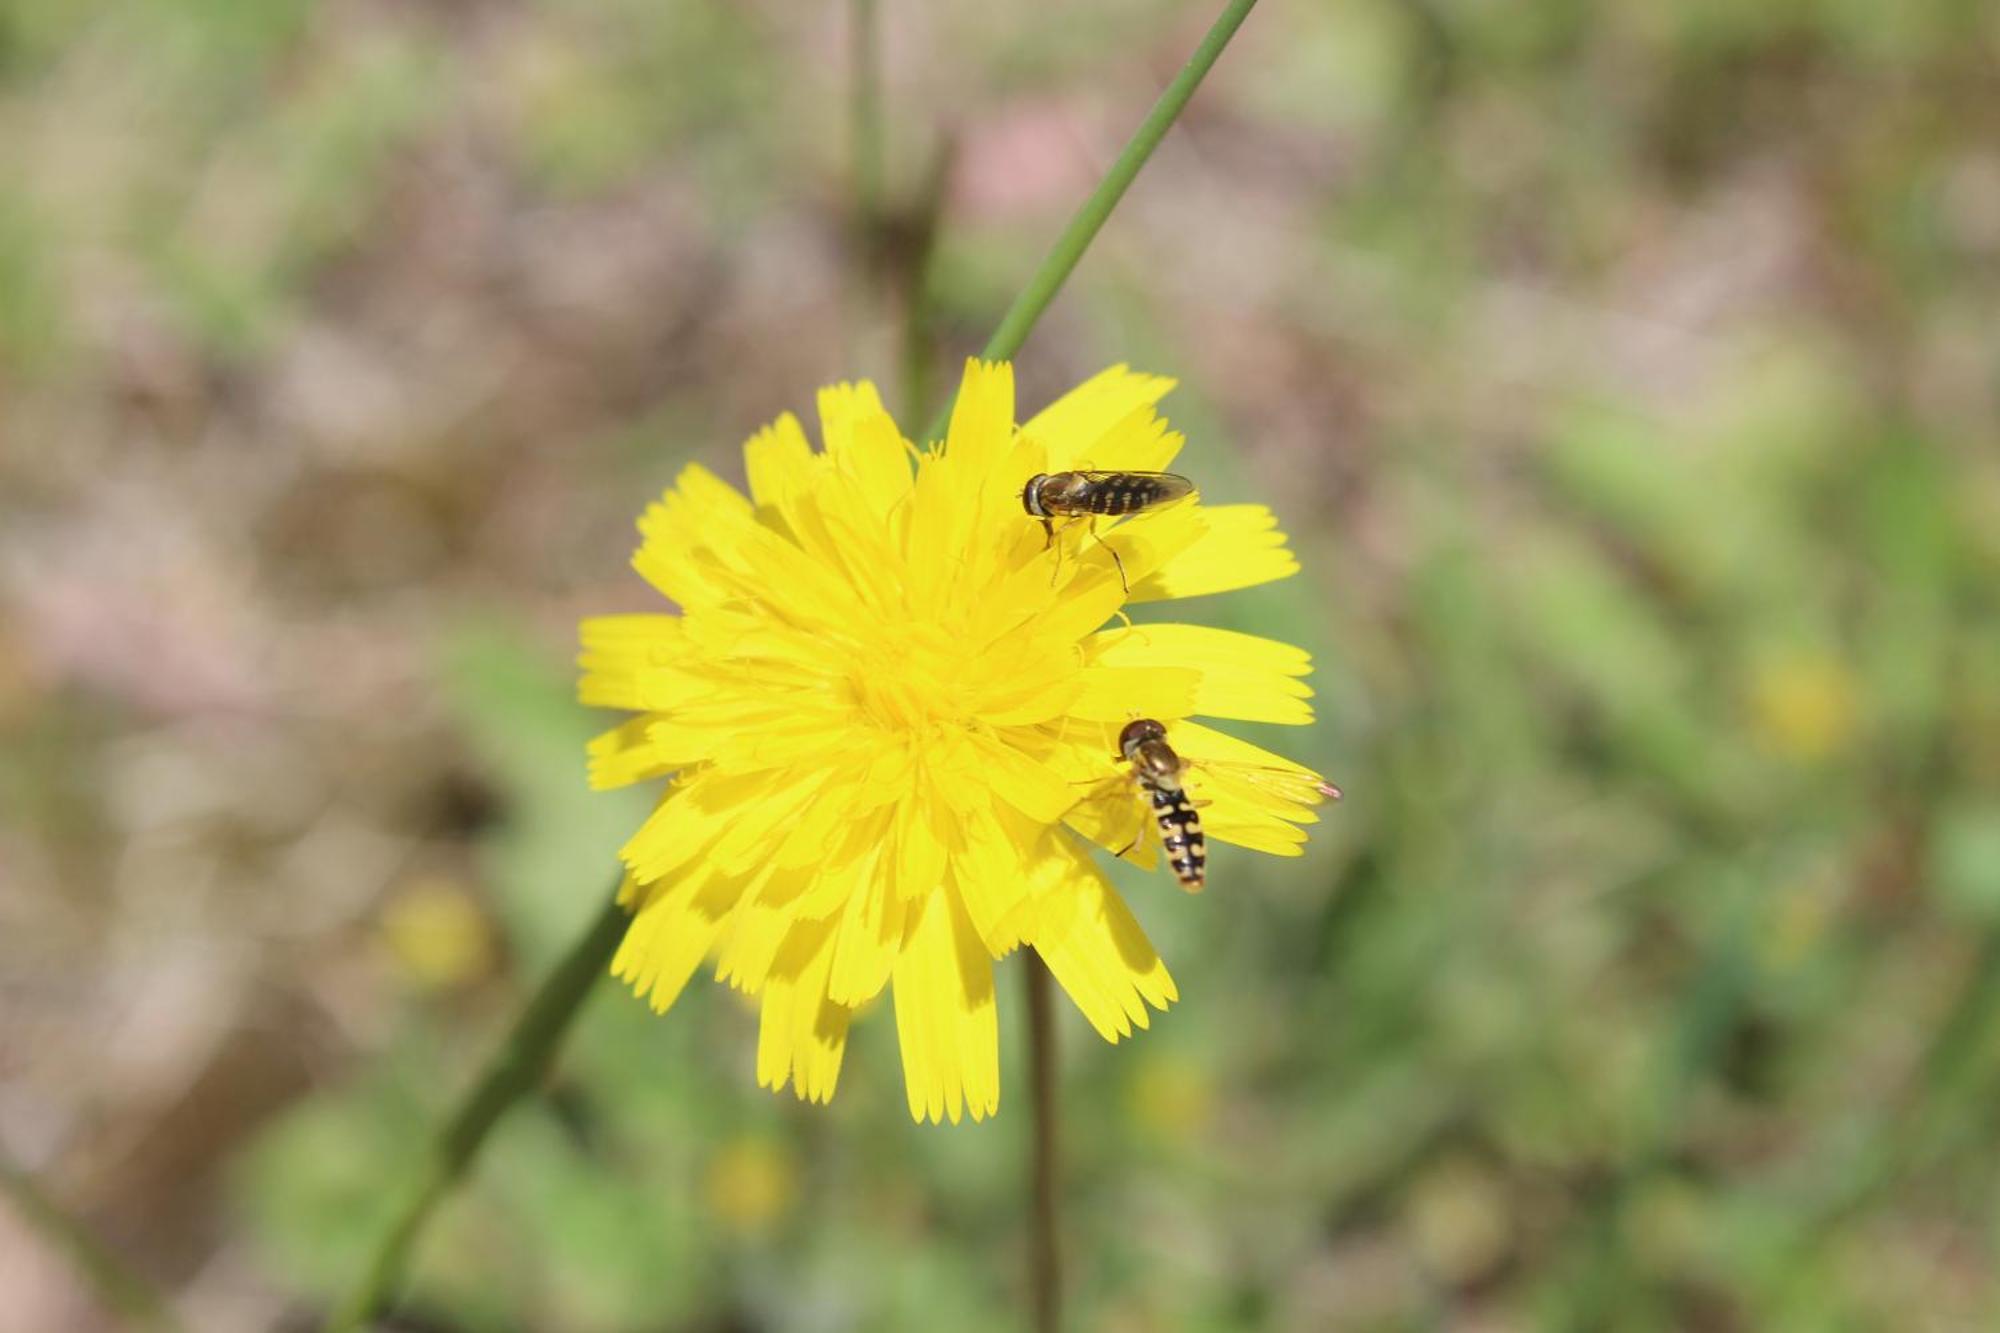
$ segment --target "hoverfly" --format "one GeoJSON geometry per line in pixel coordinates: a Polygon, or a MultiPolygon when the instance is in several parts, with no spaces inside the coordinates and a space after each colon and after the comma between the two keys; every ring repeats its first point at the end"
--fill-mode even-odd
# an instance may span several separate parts
{"type": "MultiPolygon", "coordinates": [[[[1092,537],[1096,537],[1094,521],[1097,517],[1117,517],[1142,513],[1169,505],[1194,493],[1194,485],[1187,477],[1167,472],[1069,471],[1032,475],[1023,486],[1022,501],[1026,513],[1041,522],[1046,534],[1045,549],[1055,542],[1055,519],[1090,520],[1092,537]]],[[[1097,538],[1111,554],[1127,590],[1123,564],[1115,548],[1097,538]]]]}
{"type": "Polygon", "coordinates": [[[1131,776],[1143,796],[1148,800],[1173,872],[1184,889],[1197,892],[1205,882],[1205,839],[1197,810],[1184,789],[1182,778],[1188,764],[1166,742],[1164,724],[1152,719],[1138,719],[1126,725],[1118,738],[1121,759],[1131,765],[1131,776]]]}
{"type": "MultiPolygon", "coordinates": [[[[1186,776],[1198,766],[1281,792],[1286,798],[1307,805],[1341,798],[1340,789],[1300,769],[1295,773],[1221,761],[1210,763],[1182,758],[1167,741],[1165,725],[1155,719],[1135,719],[1125,726],[1118,737],[1119,759],[1130,766],[1130,778],[1148,803],[1170,866],[1182,887],[1193,893],[1205,884],[1206,841],[1197,805],[1186,789],[1186,776]]],[[[1137,839],[1119,852],[1129,851],[1137,839]]]]}

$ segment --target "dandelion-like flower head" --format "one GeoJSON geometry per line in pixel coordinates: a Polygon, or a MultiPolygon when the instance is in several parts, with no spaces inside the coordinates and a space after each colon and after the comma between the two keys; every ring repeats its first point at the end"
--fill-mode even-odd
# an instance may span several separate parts
{"type": "Polygon", "coordinates": [[[1281,855],[1298,854],[1318,775],[1188,719],[1309,722],[1306,653],[1262,638],[1193,625],[1122,623],[1122,605],[1231,590],[1286,576],[1298,568],[1265,507],[1188,502],[1116,523],[1058,528],[1055,548],[1022,507],[1023,483],[1036,474],[1074,469],[1161,471],[1183,442],[1153,410],[1172,382],[1113,367],[1017,426],[1010,366],[969,362],[943,447],[913,448],[865,381],[820,392],[821,451],[789,413],[745,444],[749,497],[695,465],[642,517],[635,566],[680,612],[590,619],[582,625],[582,700],[639,714],[591,743],[591,780],[600,787],[671,777],[656,811],[622,849],[632,921],[612,968],[661,1011],[711,958],[720,979],[759,999],[758,1081],[821,1102],[833,1095],[852,1014],[886,988],[892,993],[910,1110],[920,1121],[992,1114],[1000,1097],[993,960],[1031,944],[1096,1030],[1115,1042],[1177,998],[1170,974],[1091,856],[1090,843],[1152,863],[1146,808],[1116,758],[1120,727],[1140,715],[1166,723],[1209,837],[1281,855]]]}

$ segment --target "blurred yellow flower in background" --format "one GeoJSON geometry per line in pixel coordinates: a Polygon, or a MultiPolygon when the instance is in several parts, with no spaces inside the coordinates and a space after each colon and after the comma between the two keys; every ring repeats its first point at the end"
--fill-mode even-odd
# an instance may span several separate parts
{"type": "Polygon", "coordinates": [[[741,1135],[723,1144],[709,1164],[705,1179],[705,1194],[710,1210],[725,1229],[739,1237],[754,1238],[767,1233],[791,1207],[797,1194],[797,1167],[792,1157],[778,1142],[761,1135],[741,1135]]]}
{"type": "Polygon", "coordinates": [[[915,449],[866,382],[820,392],[821,452],[789,413],[745,444],[748,498],[697,465],[642,516],[635,567],[681,614],[612,616],[582,624],[582,701],[641,714],[591,743],[591,780],[600,787],[671,777],[655,813],[622,850],[632,922],[612,970],[663,1011],[707,958],[720,979],[761,998],[758,1081],[822,1102],[833,1094],[852,1012],[887,987],[892,990],[909,1106],[916,1119],[981,1119],[999,1104],[998,1044],[992,961],[1030,943],[1097,1031],[1114,1042],[1177,997],[1169,972],[1087,851],[1146,845],[1146,809],[1115,760],[1120,727],[1139,715],[1163,721],[1182,757],[1216,763],[1214,778],[1190,777],[1208,837],[1283,855],[1297,854],[1320,796],[1317,774],[1187,720],[1194,715],[1298,724],[1309,720],[1306,653],[1266,639],[1192,625],[1106,626],[1125,604],[1220,592],[1284,577],[1298,568],[1264,506],[1185,503],[1143,517],[1058,529],[1056,551],[1022,504],[1029,477],[1072,469],[1160,471],[1183,443],[1153,409],[1172,383],[1115,366],[1018,425],[1010,366],[969,362],[943,445],[915,449]],[[1277,779],[1252,783],[1232,775],[1252,767],[1277,779]]]}
{"type": "Polygon", "coordinates": [[[1755,735],[1767,750],[1788,759],[1807,763],[1828,757],[1844,749],[1854,735],[1859,720],[1858,687],[1851,668],[1832,654],[1794,652],[1764,660],[1753,672],[1749,688],[1749,707],[1755,735]]]}
{"type": "Polygon", "coordinates": [[[471,893],[459,882],[443,875],[427,875],[418,878],[391,899],[382,912],[379,929],[381,942],[400,973],[419,989],[442,991],[466,984],[490,973],[495,961],[494,941],[487,919],[471,893]]]}
{"type": "Polygon", "coordinates": [[[1151,1053],[1137,1064],[1126,1090],[1126,1108],[1134,1127],[1162,1144],[1178,1145],[1202,1139],[1208,1132],[1215,1114],[1216,1090],[1214,1077],[1206,1066],[1179,1053],[1151,1053]]]}

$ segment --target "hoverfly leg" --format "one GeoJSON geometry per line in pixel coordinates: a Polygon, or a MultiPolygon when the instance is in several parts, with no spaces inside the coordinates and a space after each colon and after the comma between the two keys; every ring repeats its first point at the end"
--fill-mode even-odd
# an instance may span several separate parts
{"type": "Polygon", "coordinates": [[[1135,816],[1135,830],[1132,837],[1113,855],[1119,859],[1123,859],[1143,842],[1146,836],[1148,825],[1148,818],[1143,805],[1136,803],[1132,806],[1135,816]]]}
{"type": "Polygon", "coordinates": [[[1119,576],[1123,592],[1129,595],[1131,590],[1122,560],[1116,549],[1095,531],[1095,517],[1093,516],[1087,529],[1089,536],[1108,552],[1113,560],[1119,576]]]}

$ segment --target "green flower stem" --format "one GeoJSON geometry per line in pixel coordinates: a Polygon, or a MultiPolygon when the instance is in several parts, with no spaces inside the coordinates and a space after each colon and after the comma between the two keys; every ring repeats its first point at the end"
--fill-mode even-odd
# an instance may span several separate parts
{"type": "MultiPolygon", "coordinates": [[[[1009,360],[1015,355],[1156,148],[1173,125],[1257,1],[1231,0],[1180,72],[1168,86],[1091,195],[1072,218],[1022,292],[1006,312],[980,354],[986,360],[1009,360]]],[[[924,438],[928,441],[944,438],[952,405],[949,400],[936,416],[924,438]]]]}
{"type": "Polygon", "coordinates": [[[613,895],[523,1009],[506,1040],[435,1139],[425,1163],[375,1247],[367,1269],[336,1308],[326,1327],[332,1333],[361,1329],[393,1299],[420,1233],[441,1200],[463,1178],[494,1125],[514,1104],[539,1086],[563,1037],[598,979],[606,973],[630,917],[613,895]]]}
{"type": "Polygon", "coordinates": [[[879,32],[877,0],[851,0],[850,13],[851,104],[850,114],[857,227],[864,237],[870,236],[882,216],[883,178],[883,138],[880,89],[879,32]]]}
{"type": "Polygon", "coordinates": [[[923,418],[932,399],[932,370],[935,359],[932,331],[931,271],[944,205],[956,159],[956,142],[947,136],[936,149],[919,191],[909,211],[900,248],[901,254],[892,279],[896,287],[902,315],[902,365],[901,394],[905,421],[923,418]]]}
{"type": "Polygon", "coordinates": [[[1032,1170],[1034,1193],[1030,1241],[1029,1273],[1036,1333],[1059,1333],[1061,1325],[1060,1152],[1056,1041],[1052,976],[1040,956],[1024,950],[1029,1037],[1033,1138],[1032,1170]]]}
{"type": "Polygon", "coordinates": [[[31,1176],[12,1162],[0,1156],[0,1195],[5,1197],[25,1223],[68,1259],[81,1279],[97,1296],[107,1309],[119,1315],[127,1325],[154,1333],[178,1333],[182,1327],[161,1295],[128,1268],[89,1231],[46,1196],[31,1176]]]}

